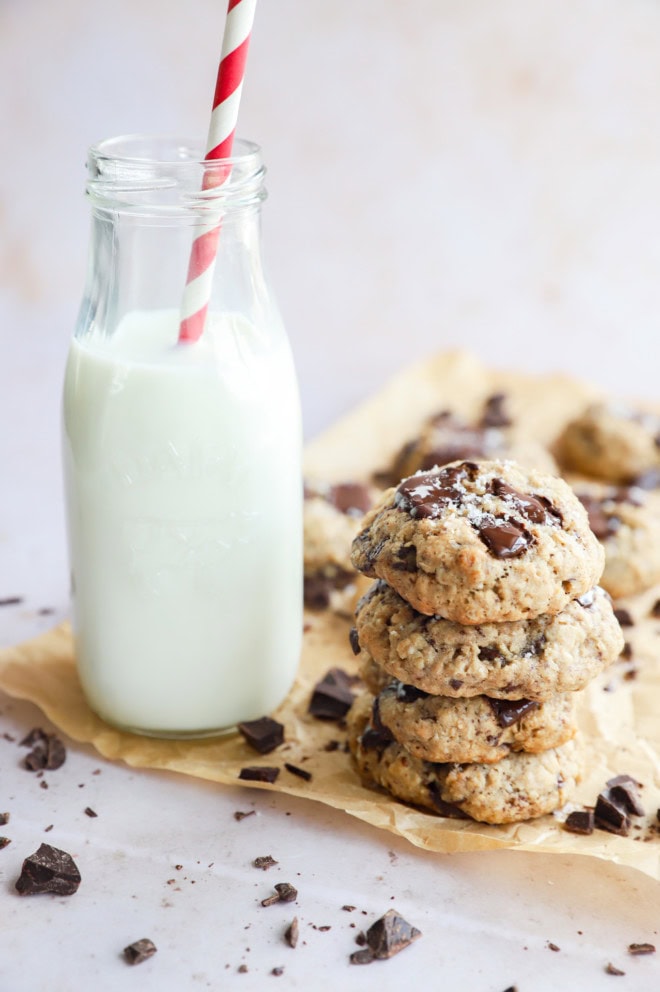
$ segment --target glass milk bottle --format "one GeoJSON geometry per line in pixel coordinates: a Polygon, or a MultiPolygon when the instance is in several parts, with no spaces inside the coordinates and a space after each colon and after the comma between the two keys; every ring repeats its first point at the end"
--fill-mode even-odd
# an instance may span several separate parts
{"type": "Polygon", "coordinates": [[[296,676],[302,633],[302,522],[301,437],[298,389],[289,345],[262,268],[260,218],[265,172],[258,146],[236,141],[234,158],[207,164],[200,150],[184,140],[130,135],[100,143],[89,153],[87,194],[93,215],[88,280],[66,367],[63,400],[63,447],[76,657],[82,686],[92,708],[110,724],[143,734],[172,737],[208,736],[270,712],[284,699],[296,676]],[[202,228],[218,221],[220,233],[205,330],[195,343],[179,340],[181,303],[193,238],[202,228]],[[214,187],[213,170],[221,168],[223,183],[214,187]]]}

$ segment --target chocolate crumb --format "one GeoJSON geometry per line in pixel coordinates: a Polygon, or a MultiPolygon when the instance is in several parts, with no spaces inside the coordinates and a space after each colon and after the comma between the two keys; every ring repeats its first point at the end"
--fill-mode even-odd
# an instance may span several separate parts
{"type": "Polygon", "coordinates": [[[291,948],[295,948],[297,945],[299,937],[299,927],[298,918],[295,916],[285,931],[284,936],[285,941],[291,948]]]}
{"type": "Polygon", "coordinates": [[[593,833],[594,829],[594,811],[590,809],[572,811],[564,822],[564,828],[570,832],[585,835],[589,835],[593,833]]]}
{"type": "Polygon", "coordinates": [[[272,784],[277,780],[280,770],[278,767],[266,766],[248,766],[241,769],[239,775],[239,779],[249,781],[255,781],[265,783],[272,784]]]}
{"type": "Polygon", "coordinates": [[[265,907],[272,905],[278,902],[294,902],[298,895],[297,889],[289,883],[285,882],[283,883],[278,883],[274,886],[276,894],[261,900],[261,905],[265,907]]]}
{"type": "Polygon", "coordinates": [[[269,717],[265,716],[255,720],[238,723],[238,729],[246,741],[253,749],[262,754],[270,753],[284,741],[284,725],[269,717]]]}
{"type": "Polygon", "coordinates": [[[288,762],[285,762],[284,766],[287,771],[296,776],[306,781],[310,781],[312,778],[312,774],[308,771],[288,762]]]}
{"type": "Polygon", "coordinates": [[[374,957],[380,959],[387,959],[400,952],[421,936],[421,931],[412,926],[392,908],[366,930],[367,944],[374,957]]]}
{"type": "Polygon", "coordinates": [[[125,947],[123,953],[128,964],[135,965],[144,962],[155,954],[157,949],[153,942],[148,938],[143,938],[125,947]]]}
{"type": "Polygon", "coordinates": [[[5,813],[0,813],[0,826],[4,826],[5,825],[9,822],[10,818],[10,813],[8,812],[3,812],[5,813]]]}
{"type": "Polygon", "coordinates": [[[660,599],[655,601],[655,602],[650,611],[650,615],[655,618],[660,618],[660,599]]]}
{"type": "Polygon", "coordinates": [[[626,973],[615,966],[610,962],[605,966],[605,972],[610,975],[619,976],[624,976],[626,973]]]}
{"type": "Polygon", "coordinates": [[[361,647],[360,647],[357,629],[354,626],[350,628],[349,635],[349,641],[354,655],[358,655],[361,651],[361,647]]]}
{"type": "Polygon", "coordinates": [[[0,599],[0,607],[8,606],[19,605],[24,601],[22,596],[11,596],[0,599]]]}
{"type": "Polygon", "coordinates": [[[15,884],[16,890],[23,895],[50,893],[57,895],[73,895],[77,890],[81,880],[80,873],[72,857],[68,853],[47,844],[41,844],[38,850],[24,860],[20,876],[15,884]]]}
{"type": "Polygon", "coordinates": [[[98,815],[91,807],[86,807],[84,811],[84,812],[87,816],[91,818],[95,818],[99,816],[98,815]]]}
{"type": "Polygon", "coordinates": [[[62,766],[66,758],[66,752],[63,742],[54,734],[49,734],[39,728],[34,728],[21,742],[21,746],[31,747],[31,750],[24,760],[24,765],[29,771],[50,770],[55,770],[62,766]]]}
{"type": "Polygon", "coordinates": [[[313,716],[319,719],[337,720],[343,718],[347,713],[355,698],[352,687],[358,680],[339,668],[332,668],[326,674],[315,686],[309,703],[308,712],[313,716]]]}
{"type": "Polygon", "coordinates": [[[0,836],[0,850],[4,849],[7,845],[8,846],[11,842],[10,838],[4,836],[0,836]]]}
{"type": "Polygon", "coordinates": [[[551,951],[558,952],[560,951],[560,947],[552,942],[548,942],[547,946],[551,951]]]}
{"type": "Polygon", "coordinates": [[[265,856],[260,856],[255,858],[252,863],[254,867],[262,870],[266,870],[275,865],[279,863],[270,855],[265,856]]]}
{"type": "Polygon", "coordinates": [[[640,943],[633,943],[629,944],[627,950],[632,955],[644,955],[656,953],[656,946],[647,942],[642,942],[640,943]]]}
{"type": "Polygon", "coordinates": [[[244,974],[248,972],[248,968],[246,964],[242,964],[237,968],[238,973],[244,974]]]}
{"type": "Polygon", "coordinates": [[[635,625],[631,615],[628,610],[621,608],[616,608],[613,612],[621,627],[630,627],[635,625]]]}
{"type": "Polygon", "coordinates": [[[252,810],[248,811],[235,811],[233,815],[235,820],[240,822],[245,818],[256,814],[256,810],[252,810]]]}
{"type": "Polygon", "coordinates": [[[55,824],[49,824],[44,828],[44,832],[49,832],[53,829],[54,825],[55,824]]]}
{"type": "Polygon", "coordinates": [[[284,972],[284,967],[280,966],[276,966],[271,970],[271,974],[278,977],[282,975],[284,972]]]}
{"type": "Polygon", "coordinates": [[[341,907],[343,911],[349,912],[353,912],[356,908],[354,905],[346,904],[341,907]]]}

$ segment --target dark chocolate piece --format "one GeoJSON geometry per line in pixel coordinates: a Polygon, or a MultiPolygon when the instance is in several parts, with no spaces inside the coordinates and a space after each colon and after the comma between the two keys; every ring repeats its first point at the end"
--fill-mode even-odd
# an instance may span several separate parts
{"type": "Polygon", "coordinates": [[[255,781],[265,783],[272,784],[277,780],[280,770],[278,767],[264,766],[248,766],[241,769],[239,775],[239,779],[249,781],[255,781]]]}
{"type": "Polygon", "coordinates": [[[294,902],[298,895],[297,889],[289,883],[285,882],[283,883],[278,883],[274,886],[276,894],[261,900],[261,905],[265,907],[272,905],[278,902],[294,902]]]}
{"type": "Polygon", "coordinates": [[[630,829],[630,819],[625,810],[621,808],[618,804],[611,800],[607,793],[601,792],[598,797],[594,813],[595,825],[600,828],[612,833],[622,836],[628,836],[630,829]]]}
{"type": "Polygon", "coordinates": [[[11,596],[0,599],[0,607],[9,606],[20,605],[23,601],[23,597],[19,596],[11,596]]]}
{"type": "Polygon", "coordinates": [[[404,703],[411,703],[424,698],[428,698],[429,693],[415,686],[399,682],[394,689],[397,701],[404,703]]]}
{"type": "Polygon", "coordinates": [[[657,599],[650,611],[650,615],[656,618],[660,618],[660,599],[657,599]]]}
{"type": "Polygon", "coordinates": [[[403,950],[422,935],[420,930],[411,925],[394,910],[390,909],[367,930],[366,934],[368,947],[376,959],[388,959],[403,950]]]}
{"type": "Polygon", "coordinates": [[[634,621],[629,611],[623,608],[616,608],[613,612],[621,627],[629,627],[634,626],[634,621]]]}
{"type": "Polygon", "coordinates": [[[540,524],[561,524],[562,518],[559,512],[546,497],[522,493],[512,487],[499,478],[494,478],[490,484],[490,491],[504,499],[507,504],[527,521],[540,524]]]}
{"type": "Polygon", "coordinates": [[[239,723],[237,728],[244,738],[247,744],[261,754],[268,754],[284,742],[284,725],[269,717],[265,716],[254,720],[239,723]]]}
{"type": "Polygon", "coordinates": [[[328,608],[330,601],[330,597],[333,587],[332,581],[322,576],[304,576],[304,604],[308,609],[317,610],[322,610],[328,608]]]}
{"type": "Polygon", "coordinates": [[[312,778],[312,773],[289,762],[285,762],[284,766],[287,771],[296,776],[306,781],[310,781],[312,778]]]}
{"type": "Polygon", "coordinates": [[[295,916],[285,931],[284,938],[287,944],[292,948],[296,948],[299,937],[299,927],[298,918],[295,916]]]}
{"type": "Polygon", "coordinates": [[[0,813],[0,826],[4,826],[5,825],[9,822],[10,818],[10,813],[8,812],[3,812],[5,813],[0,813]]]}
{"type": "Polygon", "coordinates": [[[527,699],[514,700],[498,699],[487,697],[493,711],[499,724],[502,728],[506,728],[519,722],[531,711],[540,707],[540,702],[527,699]]]}
{"type": "Polygon", "coordinates": [[[643,806],[642,806],[638,790],[639,783],[629,775],[623,774],[609,779],[606,784],[609,789],[609,793],[611,800],[631,814],[637,816],[642,816],[646,814],[643,806]]]}
{"type": "Polygon", "coordinates": [[[642,942],[640,943],[632,943],[628,945],[628,952],[632,955],[644,955],[656,953],[656,946],[647,942],[642,942]]]}
{"type": "Polygon", "coordinates": [[[370,948],[363,948],[352,953],[351,954],[349,959],[351,964],[357,964],[359,965],[372,963],[375,958],[370,948]]]}
{"type": "Polygon", "coordinates": [[[270,854],[265,856],[259,856],[254,859],[252,863],[254,867],[263,870],[267,870],[278,863],[270,854]]]}
{"type": "Polygon", "coordinates": [[[585,835],[589,835],[593,833],[594,827],[594,813],[592,809],[575,810],[569,814],[564,822],[564,828],[570,832],[585,835]]]}
{"type": "Polygon", "coordinates": [[[11,839],[4,836],[0,836],[0,850],[4,849],[7,846],[11,843],[11,839]]]}
{"type": "Polygon", "coordinates": [[[476,527],[479,536],[490,552],[496,557],[502,559],[516,558],[522,556],[535,541],[532,536],[519,522],[489,515],[476,527]]]}
{"type": "Polygon", "coordinates": [[[394,498],[396,506],[401,510],[409,512],[412,517],[436,519],[447,505],[460,502],[464,491],[462,485],[463,479],[473,477],[478,467],[469,461],[448,468],[420,473],[403,480],[397,488],[394,498]]]}
{"type": "Polygon", "coordinates": [[[81,881],[80,873],[72,857],[68,853],[47,844],[41,844],[38,850],[24,860],[20,876],[15,884],[16,890],[23,895],[50,893],[57,895],[73,895],[77,890],[81,881]]]}
{"type": "Polygon", "coordinates": [[[429,797],[436,811],[442,816],[447,818],[462,819],[470,819],[469,815],[467,814],[457,806],[442,799],[439,787],[437,781],[432,781],[428,786],[428,791],[429,797]]]}
{"type": "Polygon", "coordinates": [[[320,719],[337,720],[343,718],[350,708],[355,698],[352,687],[357,680],[342,669],[332,667],[316,685],[312,694],[308,710],[311,715],[320,719]]]}
{"type": "Polygon", "coordinates": [[[284,967],[282,966],[276,966],[271,969],[271,970],[270,974],[277,977],[283,975],[284,971],[284,967]]]}
{"type": "Polygon", "coordinates": [[[499,392],[487,397],[484,404],[484,411],[480,423],[482,427],[490,428],[511,427],[512,421],[505,409],[507,398],[506,394],[499,392]]]}
{"type": "Polygon", "coordinates": [[[349,639],[350,645],[354,655],[358,655],[360,653],[361,649],[358,636],[357,628],[354,626],[350,628],[349,635],[349,639]]]}
{"type": "Polygon", "coordinates": [[[354,483],[343,483],[332,486],[328,495],[328,501],[344,515],[361,516],[369,510],[372,501],[368,487],[362,484],[354,483]]]}
{"type": "Polygon", "coordinates": [[[128,964],[135,965],[144,962],[155,954],[157,949],[154,943],[148,938],[143,938],[136,941],[124,948],[124,957],[128,964]]]}
{"type": "Polygon", "coordinates": [[[624,976],[626,973],[615,966],[610,962],[605,966],[605,972],[610,975],[617,976],[624,976]]]}
{"type": "Polygon", "coordinates": [[[417,549],[413,544],[400,546],[396,554],[395,560],[392,561],[392,567],[398,570],[413,573],[417,570],[417,549]]]}
{"type": "Polygon", "coordinates": [[[621,525],[621,521],[616,515],[608,514],[603,507],[603,501],[589,494],[577,492],[576,494],[587,511],[590,529],[601,542],[618,531],[621,525]]]}
{"type": "Polygon", "coordinates": [[[479,648],[478,654],[479,660],[492,661],[499,659],[501,655],[501,652],[499,648],[495,646],[484,646],[479,648]]]}
{"type": "Polygon", "coordinates": [[[63,742],[54,734],[49,734],[39,728],[35,728],[21,741],[21,745],[33,748],[24,759],[24,766],[30,771],[55,770],[62,766],[66,759],[66,752],[63,742]]]}
{"type": "Polygon", "coordinates": [[[88,817],[93,818],[97,818],[98,814],[90,807],[85,807],[84,812],[88,817]]]}

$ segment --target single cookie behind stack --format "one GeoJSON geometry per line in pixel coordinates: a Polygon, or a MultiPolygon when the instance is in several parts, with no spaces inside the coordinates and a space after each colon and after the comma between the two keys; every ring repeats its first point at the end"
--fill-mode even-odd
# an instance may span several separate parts
{"type": "Polygon", "coordinates": [[[352,563],[364,573],[380,579],[358,605],[353,646],[363,654],[362,672],[369,691],[356,702],[349,715],[349,745],[360,775],[398,798],[449,815],[467,816],[490,823],[512,822],[548,813],[566,803],[579,776],[575,712],[577,693],[620,653],[624,641],[608,595],[596,585],[603,568],[603,550],[591,531],[585,509],[564,481],[506,462],[460,462],[414,475],[388,491],[367,515],[353,545],[352,563]]]}

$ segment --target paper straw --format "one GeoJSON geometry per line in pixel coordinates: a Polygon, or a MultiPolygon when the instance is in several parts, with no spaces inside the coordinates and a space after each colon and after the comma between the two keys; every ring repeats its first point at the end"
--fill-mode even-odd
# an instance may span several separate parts
{"type": "MultiPolygon", "coordinates": [[[[229,0],[221,53],[205,155],[206,161],[228,158],[231,154],[237,121],[248,49],[257,0],[229,0]]],[[[221,224],[216,223],[203,227],[193,242],[182,303],[179,341],[192,342],[198,340],[203,331],[209,303],[213,273],[221,224]]],[[[231,169],[206,170],[202,189],[215,188],[229,179],[230,170],[231,169]]]]}

